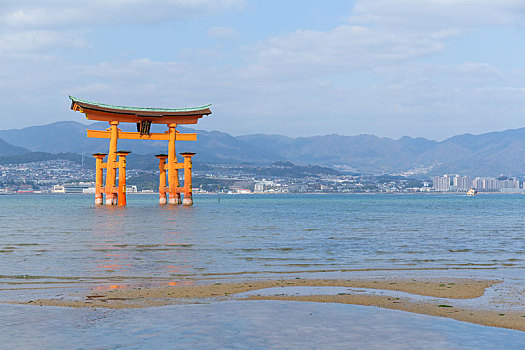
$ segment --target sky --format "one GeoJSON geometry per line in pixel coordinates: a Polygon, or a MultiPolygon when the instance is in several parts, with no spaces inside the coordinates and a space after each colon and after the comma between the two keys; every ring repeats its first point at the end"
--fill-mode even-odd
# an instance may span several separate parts
{"type": "Polygon", "coordinates": [[[354,135],[367,134],[396,138],[408,136],[441,140],[457,134],[470,133],[476,134],[525,126],[525,0],[358,0],[352,1],[286,0],[0,0],[0,129],[19,128],[65,120],[85,121],[82,114],[70,110],[69,95],[92,101],[117,105],[151,107],[192,107],[211,103],[213,114],[202,119],[196,128],[223,131],[235,135],[266,133],[297,137],[330,134],[354,135]]]}

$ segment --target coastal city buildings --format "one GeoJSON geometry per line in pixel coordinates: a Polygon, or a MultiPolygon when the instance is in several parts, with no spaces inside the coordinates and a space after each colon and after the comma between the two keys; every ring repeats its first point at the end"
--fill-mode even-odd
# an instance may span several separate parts
{"type": "Polygon", "coordinates": [[[450,175],[439,176],[433,177],[433,185],[432,189],[437,192],[465,192],[472,188],[478,191],[487,192],[520,192],[524,191],[523,186],[523,182],[516,178],[510,178],[503,176],[497,177],[475,177],[472,181],[468,176],[450,175]]]}
{"type": "MultiPolygon", "coordinates": [[[[463,175],[448,174],[427,179],[419,179],[398,175],[377,175],[346,173],[342,171],[315,166],[300,166],[285,161],[268,165],[232,164],[198,164],[194,166],[193,193],[266,194],[295,193],[400,193],[433,192],[465,192],[472,188],[480,192],[525,192],[523,188],[523,178],[501,176],[495,177],[471,177],[463,175]]],[[[20,164],[0,164],[0,194],[22,193],[92,194],[94,190],[94,170],[69,160],[52,160],[20,164]]],[[[158,191],[158,171],[128,168],[127,173],[127,193],[153,193],[158,191]]]]}
{"type": "MultiPolygon", "coordinates": [[[[51,193],[74,194],[95,194],[95,182],[73,182],[71,183],[65,183],[61,185],[55,185],[48,191],[51,193]]],[[[131,186],[126,186],[126,193],[137,193],[138,191],[137,186],[133,185],[131,186]]]]}

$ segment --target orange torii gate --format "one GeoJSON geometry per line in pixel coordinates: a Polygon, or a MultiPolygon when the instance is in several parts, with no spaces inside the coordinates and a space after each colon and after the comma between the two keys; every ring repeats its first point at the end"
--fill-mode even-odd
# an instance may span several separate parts
{"type": "Polygon", "coordinates": [[[125,151],[117,151],[117,139],[147,140],[168,140],[168,154],[158,154],[160,175],[159,188],[159,204],[175,204],[192,205],[192,183],[191,179],[192,157],[195,153],[181,153],[184,159],[184,163],[178,163],[175,151],[175,141],[196,141],[197,137],[196,133],[183,134],[176,130],[178,124],[196,124],[203,116],[211,114],[210,105],[198,107],[173,109],[161,108],[144,108],[116,106],[91,102],[68,96],[72,100],[71,109],[85,114],[87,119],[108,122],[110,126],[107,130],[87,130],[87,136],[93,138],[105,138],[110,139],[109,153],[96,153],[92,155],[96,158],[95,204],[100,205],[104,203],[102,194],[106,195],[105,205],[126,205],[126,156],[131,152],[125,151]],[[138,132],[124,132],[117,127],[122,122],[136,123],[138,132]],[[168,128],[165,133],[150,133],[151,123],[158,124],[166,124],[168,128]],[[178,173],[180,169],[184,169],[184,186],[180,187],[178,173]],[[106,169],[106,181],[103,185],[103,174],[106,169]],[[184,193],[184,198],[182,202],[180,193],[184,193]],[[107,155],[107,162],[103,162],[106,155],[107,155]],[[166,184],[166,174],[169,180],[166,184]],[[118,184],[117,181],[117,169],[118,171],[118,184]]]}

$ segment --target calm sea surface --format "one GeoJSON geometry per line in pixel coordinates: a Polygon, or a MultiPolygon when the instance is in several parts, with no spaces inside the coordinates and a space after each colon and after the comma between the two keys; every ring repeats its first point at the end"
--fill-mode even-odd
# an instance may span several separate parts
{"type": "Polygon", "coordinates": [[[365,269],[523,269],[525,265],[525,195],[481,195],[474,197],[455,195],[274,195],[222,196],[219,204],[216,196],[196,196],[194,207],[158,206],[155,195],[129,195],[128,207],[95,207],[92,196],[56,195],[15,195],[0,197],[0,286],[57,283],[103,284],[108,283],[143,283],[149,281],[188,281],[196,279],[232,279],[281,275],[285,273],[315,273],[365,269]]]}

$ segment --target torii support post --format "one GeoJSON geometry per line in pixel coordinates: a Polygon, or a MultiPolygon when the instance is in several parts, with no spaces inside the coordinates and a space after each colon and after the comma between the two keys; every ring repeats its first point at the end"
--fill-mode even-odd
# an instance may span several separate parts
{"type": "Polygon", "coordinates": [[[119,123],[118,121],[109,121],[111,134],[110,139],[110,145],[107,163],[106,184],[105,188],[106,198],[106,205],[116,205],[117,201],[116,174],[116,168],[119,166],[116,163],[116,156],[118,135],[118,131],[119,131],[117,127],[119,123]]]}
{"type": "Polygon", "coordinates": [[[104,191],[103,182],[103,170],[105,166],[104,167],[103,158],[108,154],[102,153],[94,153],[93,155],[96,159],[96,164],[95,199],[95,204],[98,205],[102,205],[103,203],[103,195],[104,191]]]}
{"type": "Polygon", "coordinates": [[[180,153],[184,158],[184,194],[183,205],[188,206],[193,205],[192,192],[192,158],[196,153],[186,152],[184,153],[180,153]]]}
{"type": "Polygon", "coordinates": [[[159,180],[159,205],[163,205],[167,204],[166,187],[166,160],[169,156],[166,154],[156,154],[158,155],[154,155],[159,159],[159,173],[160,171],[159,180]]]}
{"type": "Polygon", "coordinates": [[[116,154],[118,157],[118,166],[119,172],[118,189],[117,193],[118,195],[118,206],[126,206],[127,203],[126,198],[126,156],[132,152],[128,151],[117,151],[116,154]]]}
{"type": "Polygon", "coordinates": [[[177,124],[173,123],[167,125],[169,129],[168,159],[168,175],[169,197],[169,204],[177,205],[181,204],[181,198],[179,190],[178,192],[179,184],[177,161],[175,147],[176,135],[177,133],[176,128],[177,124]]]}

